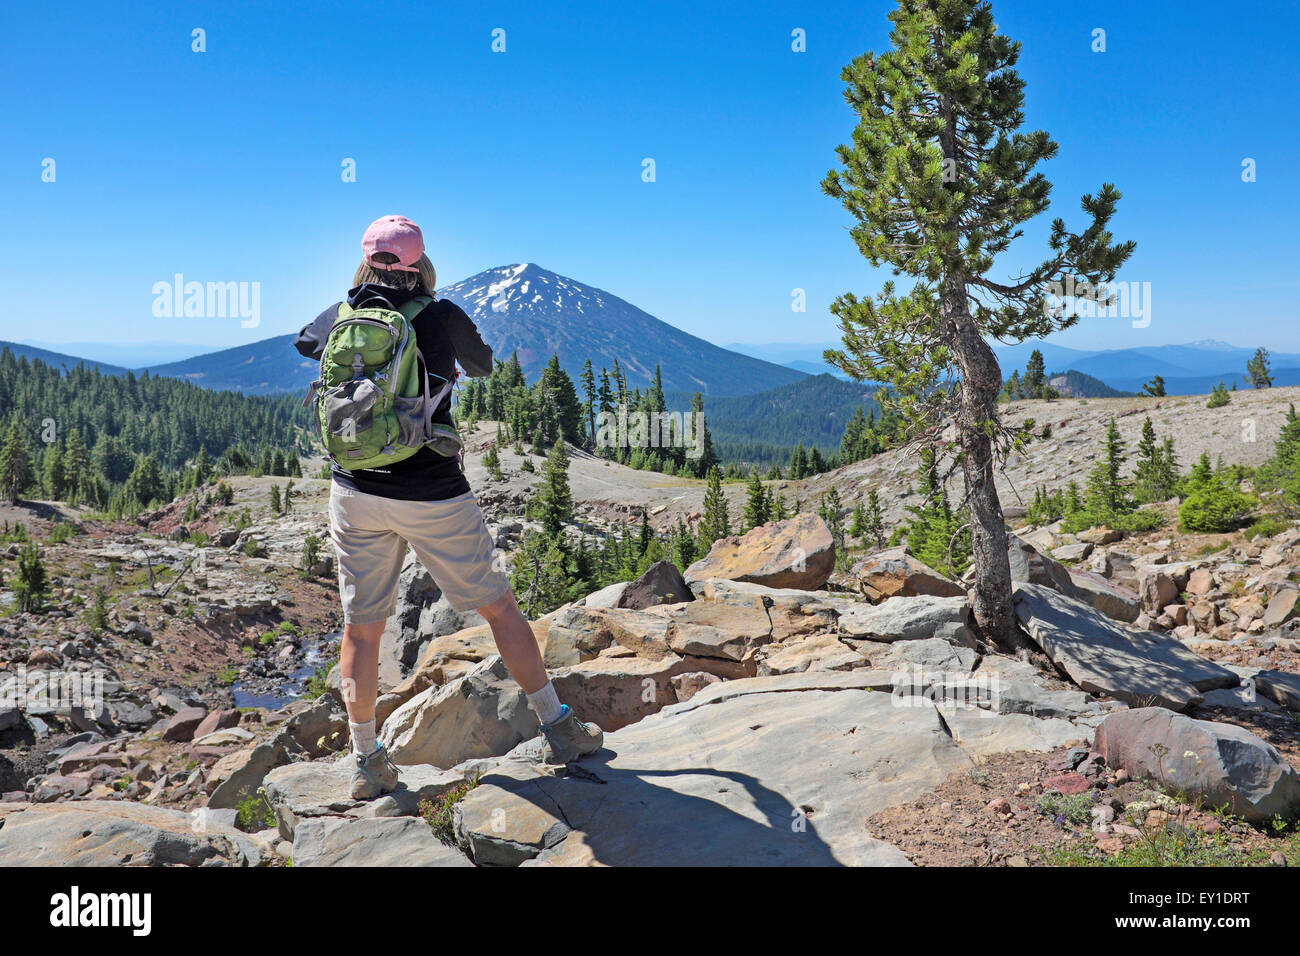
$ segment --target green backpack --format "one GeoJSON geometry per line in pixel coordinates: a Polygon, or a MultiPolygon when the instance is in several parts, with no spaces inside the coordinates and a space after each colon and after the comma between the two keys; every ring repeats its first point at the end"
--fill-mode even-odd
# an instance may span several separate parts
{"type": "Polygon", "coordinates": [[[319,378],[313,383],[304,404],[315,398],[315,417],[319,435],[331,460],[347,470],[379,468],[408,458],[427,445],[446,457],[458,457],[463,447],[455,428],[432,422],[432,415],[454,387],[454,376],[431,394],[428,374],[411,322],[433,300],[423,296],[414,298],[396,310],[381,308],[354,309],[346,303],[341,304],[322,351],[319,378]]]}

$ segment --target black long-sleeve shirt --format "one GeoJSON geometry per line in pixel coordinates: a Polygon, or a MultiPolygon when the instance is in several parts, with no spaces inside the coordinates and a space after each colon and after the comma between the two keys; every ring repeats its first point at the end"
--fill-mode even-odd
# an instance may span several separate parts
{"type": "MultiPolygon", "coordinates": [[[[336,463],[332,469],[333,480],[341,486],[369,494],[401,500],[446,500],[471,490],[456,458],[448,458],[425,446],[410,457],[385,468],[345,470],[336,463]]],[[[427,370],[447,381],[453,377],[457,362],[471,378],[488,375],[492,369],[492,350],[481,338],[473,321],[459,306],[448,300],[435,300],[416,316],[412,324],[427,370]]],[[[300,331],[293,345],[304,356],[319,360],[329,333],[338,316],[339,303],[333,304],[300,331]]],[[[347,301],[352,308],[377,307],[397,309],[417,294],[368,282],[349,291],[347,301]]],[[[449,395],[434,413],[434,421],[451,426],[451,399],[449,395]]]]}

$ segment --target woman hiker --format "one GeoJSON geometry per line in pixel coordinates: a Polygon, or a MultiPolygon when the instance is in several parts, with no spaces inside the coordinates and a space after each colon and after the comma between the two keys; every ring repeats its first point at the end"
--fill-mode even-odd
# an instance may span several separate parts
{"type": "MultiPolygon", "coordinates": [[[[396,788],[398,769],[376,737],[375,715],[380,641],[386,620],[394,613],[398,580],[408,543],[456,611],[475,609],[489,624],[499,653],[541,723],[543,761],[560,765],[601,748],[604,734],[596,725],[579,721],[567,705],[562,705],[546,673],[532,630],[518,607],[507,576],[494,562],[494,544],[462,469],[460,455],[425,444],[408,457],[382,467],[348,469],[335,458],[332,468],[329,528],[338,559],[339,589],[345,623],[339,659],[352,742],[352,798],[371,799],[396,788]]],[[[362,238],[363,257],[346,300],[345,318],[354,309],[387,309],[408,315],[424,363],[418,374],[445,384],[455,380],[457,361],[470,376],[486,376],[492,371],[492,352],[465,311],[450,301],[432,299],[437,277],[417,225],[404,217],[386,216],[371,224],[362,238]]],[[[344,302],[330,306],[299,333],[294,345],[302,355],[320,360],[344,302]]],[[[432,425],[454,433],[449,386],[433,409],[432,425]]],[[[368,376],[359,366],[354,379],[387,377],[388,369],[368,376]]]]}

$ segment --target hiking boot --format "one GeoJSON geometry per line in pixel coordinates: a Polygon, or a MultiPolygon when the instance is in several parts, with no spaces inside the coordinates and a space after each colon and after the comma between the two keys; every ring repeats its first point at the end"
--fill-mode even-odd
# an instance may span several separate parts
{"type": "Polygon", "coordinates": [[[544,763],[558,765],[566,764],[581,756],[599,751],[603,744],[603,732],[596,724],[580,722],[567,705],[562,705],[562,714],[553,723],[540,727],[544,740],[541,755],[544,763]]]}
{"type": "Polygon", "coordinates": [[[398,782],[398,769],[389,756],[387,751],[380,745],[375,752],[369,755],[352,754],[350,758],[354,763],[351,779],[351,798],[358,800],[370,800],[395,789],[398,782]]]}

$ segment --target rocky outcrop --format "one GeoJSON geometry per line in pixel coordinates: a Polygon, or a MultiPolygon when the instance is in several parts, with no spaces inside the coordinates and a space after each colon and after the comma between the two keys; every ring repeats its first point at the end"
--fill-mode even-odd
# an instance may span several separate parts
{"type": "Polygon", "coordinates": [[[714,543],[708,555],[687,568],[683,578],[690,584],[712,578],[717,578],[754,583],[776,588],[795,588],[815,590],[823,586],[834,568],[835,556],[834,543],[824,521],[816,514],[806,513],[781,521],[773,522],[756,527],[742,536],[722,538],[714,543]]]}
{"type": "Polygon", "coordinates": [[[1023,628],[1048,657],[1085,691],[1107,695],[1135,706],[1155,705],[1181,711],[1202,701],[1201,691],[1239,685],[1239,675],[1196,654],[1170,636],[1153,631],[1141,631],[1119,624],[1090,606],[1043,585],[1021,584],[1015,589],[1015,609],[1023,628]]]}

